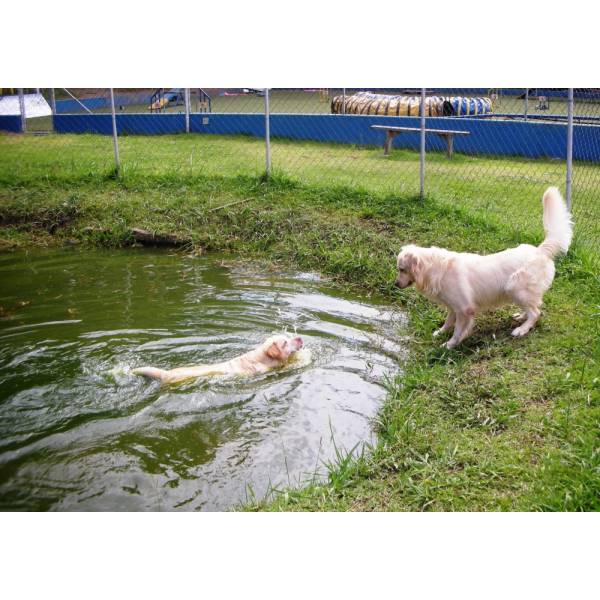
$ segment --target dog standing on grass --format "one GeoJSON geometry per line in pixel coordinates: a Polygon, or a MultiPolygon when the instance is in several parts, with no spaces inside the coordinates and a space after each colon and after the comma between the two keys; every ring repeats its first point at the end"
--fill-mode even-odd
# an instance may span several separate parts
{"type": "Polygon", "coordinates": [[[472,333],[476,313],[494,309],[506,304],[517,304],[522,310],[514,316],[522,324],[511,331],[514,337],[524,336],[532,329],[539,318],[543,295],[551,286],[555,274],[554,257],[561,252],[566,253],[572,241],[572,220],[557,187],[549,187],[543,195],[543,223],[546,237],[538,247],[526,244],[489,255],[454,252],[435,247],[424,248],[413,245],[404,246],[397,258],[398,275],[394,285],[403,289],[414,283],[418,290],[430,299],[448,308],[448,315],[442,327],[435,332],[434,336],[454,329],[452,337],[443,346],[447,348],[454,348],[472,333]]]}

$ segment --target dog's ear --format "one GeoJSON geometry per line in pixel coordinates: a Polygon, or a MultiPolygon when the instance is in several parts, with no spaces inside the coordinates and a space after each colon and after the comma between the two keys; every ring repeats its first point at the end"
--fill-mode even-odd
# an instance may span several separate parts
{"type": "Polygon", "coordinates": [[[421,260],[415,247],[413,244],[409,244],[402,247],[397,259],[397,266],[406,270],[413,274],[419,271],[421,266],[421,260]]]}
{"type": "Polygon", "coordinates": [[[421,269],[422,265],[422,261],[420,257],[415,253],[412,252],[408,254],[408,265],[410,270],[413,275],[417,275],[421,269]]]}
{"type": "Polygon", "coordinates": [[[266,355],[270,358],[274,360],[281,360],[282,356],[281,350],[278,345],[277,342],[273,342],[267,349],[266,351],[266,355]]]}

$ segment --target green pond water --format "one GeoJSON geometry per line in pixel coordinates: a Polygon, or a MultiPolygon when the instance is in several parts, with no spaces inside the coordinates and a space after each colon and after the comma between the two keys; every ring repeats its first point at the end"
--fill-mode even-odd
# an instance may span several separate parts
{"type": "Polygon", "coordinates": [[[223,510],[285,486],[294,486],[323,475],[326,463],[336,458],[336,449],[348,451],[373,440],[373,420],[385,395],[385,376],[396,371],[404,350],[400,333],[405,318],[376,300],[347,295],[315,274],[268,272],[215,258],[191,257],[141,249],[121,251],[56,250],[0,254],[0,510],[223,510]],[[130,369],[144,364],[168,368],[227,360],[247,351],[272,334],[282,332],[301,334],[311,358],[253,378],[199,379],[172,387],[130,374],[130,369]]]}

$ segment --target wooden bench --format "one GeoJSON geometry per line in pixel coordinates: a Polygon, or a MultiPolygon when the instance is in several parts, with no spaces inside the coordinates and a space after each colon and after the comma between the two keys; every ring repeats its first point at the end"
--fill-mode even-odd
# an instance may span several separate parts
{"type": "MultiPolygon", "coordinates": [[[[393,138],[403,132],[420,132],[421,128],[380,125],[372,125],[371,128],[386,131],[386,137],[384,143],[384,155],[388,156],[391,150],[393,138]]],[[[432,129],[425,129],[425,132],[434,134],[445,139],[447,148],[446,153],[449,159],[453,154],[453,143],[455,135],[469,135],[470,131],[432,129]]]]}

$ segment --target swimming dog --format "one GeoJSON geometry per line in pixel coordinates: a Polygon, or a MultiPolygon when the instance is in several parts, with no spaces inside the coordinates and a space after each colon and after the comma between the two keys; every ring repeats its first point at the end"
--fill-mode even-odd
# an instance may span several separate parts
{"type": "Polygon", "coordinates": [[[168,370],[152,367],[144,367],[133,369],[131,373],[160,380],[165,383],[174,383],[193,378],[223,375],[248,375],[267,372],[284,364],[290,357],[294,353],[302,348],[303,342],[300,337],[292,338],[286,335],[276,335],[269,338],[256,348],[240,356],[225,362],[212,365],[202,365],[177,368],[168,370]]]}

